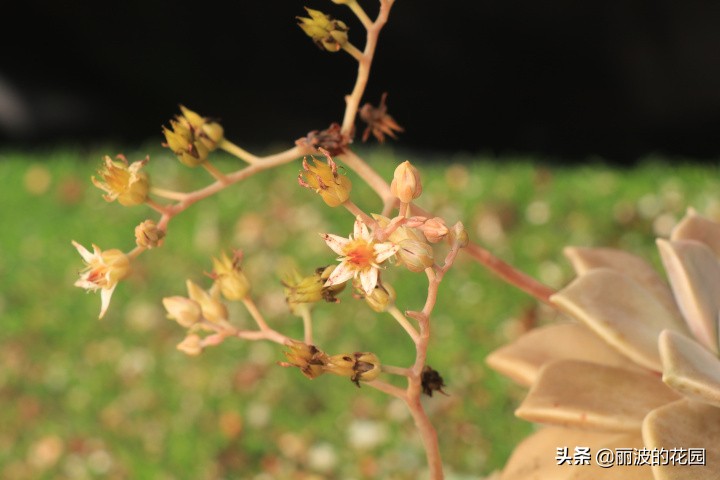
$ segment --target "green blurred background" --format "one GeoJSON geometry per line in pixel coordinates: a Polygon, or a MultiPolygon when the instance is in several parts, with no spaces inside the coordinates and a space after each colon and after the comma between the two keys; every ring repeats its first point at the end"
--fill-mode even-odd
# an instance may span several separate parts
{"type": "MultiPolygon", "coordinates": [[[[425,478],[423,448],[403,404],[367,387],[359,389],[345,379],[326,375],[310,382],[295,369],[281,369],[282,347],[264,342],[229,341],[192,359],[175,350],[184,330],[165,318],[161,297],[184,294],[186,278],[209,288],[210,258],[229,248],[242,248],[255,299],[273,328],[300,338],[302,321],[288,313],[278,272],[291,258],[305,272],[333,262],[335,256],[316,233],[327,232],[348,236],[354,219],[345,210],[328,208],[311,192],[296,185],[299,162],[260,174],[194,206],[171,222],[166,244],[139,257],[132,275],[118,286],[107,316],[98,321],[100,297],[72,286],[83,263],[70,242],[131,250],[135,224],[159,216],[145,207],[126,208],[105,202],[90,181],[104,155],[119,151],[65,148],[42,151],[0,151],[0,210],[3,221],[0,248],[0,479],[37,479],[398,479],[425,478]]],[[[565,245],[616,246],[645,256],[659,266],[653,238],[667,234],[689,205],[716,219],[720,218],[717,167],[648,157],[630,170],[595,164],[565,167],[530,158],[481,158],[458,155],[436,156],[379,147],[359,151],[388,180],[397,163],[409,159],[421,170],[425,191],[417,203],[452,222],[463,220],[473,240],[548,285],[558,289],[573,277],[561,251],[565,245]]],[[[505,284],[463,254],[441,286],[428,362],[444,376],[447,394],[423,399],[438,432],[448,479],[478,479],[501,467],[515,444],[533,428],[512,415],[524,392],[483,364],[487,354],[532,326],[553,320],[555,315],[528,296],[505,284]]],[[[315,310],[316,343],[328,352],[373,351],[386,363],[407,367],[415,356],[410,340],[389,315],[376,314],[345,291],[338,305],[320,305],[315,310]]],[[[169,152],[150,146],[137,152],[125,151],[130,161],[152,156],[147,168],[155,186],[187,191],[211,182],[205,171],[184,169],[169,152]]],[[[390,268],[384,276],[396,289],[401,310],[421,308],[426,287],[424,277],[390,268]]],[[[353,200],[367,211],[378,211],[381,202],[351,171],[346,174],[354,181],[353,200]]],[[[252,322],[240,306],[230,306],[234,323],[250,326],[252,322]]],[[[214,162],[226,172],[239,167],[237,160],[219,155],[214,162]]]]}

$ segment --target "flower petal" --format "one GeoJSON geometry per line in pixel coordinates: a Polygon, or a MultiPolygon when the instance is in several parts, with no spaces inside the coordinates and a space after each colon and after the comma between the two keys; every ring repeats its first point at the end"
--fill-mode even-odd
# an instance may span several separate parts
{"type": "Polygon", "coordinates": [[[670,239],[674,241],[679,240],[694,240],[705,244],[714,252],[716,256],[720,257],[720,224],[710,220],[696,213],[693,209],[689,209],[685,216],[673,230],[670,239]]]}
{"type": "Polygon", "coordinates": [[[657,243],[666,270],[671,283],[676,300],[694,336],[704,345],[717,353],[718,349],[717,343],[718,339],[717,322],[720,309],[720,264],[712,251],[704,244],[694,241],[668,241],[659,239],[657,243]]]}
{"type": "Polygon", "coordinates": [[[621,250],[609,248],[595,248],[567,247],[564,251],[565,256],[569,259],[579,277],[592,269],[605,267],[615,270],[628,276],[640,284],[680,320],[682,319],[671,290],[666,280],[648,263],[640,257],[621,250]]]}
{"type": "MultiPolygon", "coordinates": [[[[92,253],[91,253],[83,246],[77,242],[73,240],[72,244],[77,250],[85,262],[89,263],[94,259],[96,255],[92,253]]],[[[96,247],[93,245],[94,248],[98,248],[96,247]]]]}
{"type": "Polygon", "coordinates": [[[362,287],[366,295],[371,295],[377,284],[378,276],[378,268],[368,268],[360,273],[360,278],[362,287]]]}
{"type": "Polygon", "coordinates": [[[653,409],[678,399],[679,395],[661,382],[659,378],[649,372],[643,373],[576,360],[560,360],[550,363],[542,368],[538,379],[517,411],[516,415],[529,421],[604,431],[629,432],[638,431],[646,414],[653,409]]]}
{"type": "Polygon", "coordinates": [[[117,283],[113,283],[109,288],[105,288],[101,290],[101,310],[98,318],[103,318],[108,308],[114,291],[117,286],[117,283]]]}
{"type": "Polygon", "coordinates": [[[666,465],[653,467],[654,475],[656,480],[715,480],[720,478],[720,423],[720,409],[710,405],[684,399],[654,410],[648,415],[643,423],[642,434],[646,448],[670,450],[676,448],[701,448],[705,450],[705,465],[666,465]]]}
{"type": "Polygon", "coordinates": [[[374,244],[374,251],[375,259],[378,264],[381,263],[391,257],[399,250],[399,246],[391,242],[385,242],[383,243],[378,243],[374,244]]]}
{"type": "Polygon", "coordinates": [[[354,235],[354,239],[362,238],[369,241],[371,238],[367,227],[359,216],[355,219],[353,231],[354,235]]]}
{"type": "Polygon", "coordinates": [[[629,448],[642,448],[642,440],[639,434],[589,432],[580,430],[554,427],[545,427],[524,440],[515,448],[501,476],[501,480],[653,480],[652,472],[649,466],[614,466],[610,468],[601,468],[595,461],[594,455],[602,449],[629,448]],[[591,456],[590,465],[573,465],[566,463],[558,466],[558,448],[567,447],[569,456],[573,456],[575,446],[589,447],[591,456]]]}
{"type": "Polygon", "coordinates": [[[513,342],[494,351],[486,358],[488,365],[495,370],[524,386],[531,386],[536,380],[542,366],[552,361],[561,359],[582,360],[599,364],[640,370],[640,367],[628,361],[626,357],[616,351],[584,325],[579,323],[566,323],[546,326],[534,329],[523,335],[513,342]]]}
{"type": "Polygon", "coordinates": [[[331,234],[320,234],[323,238],[327,244],[333,251],[339,255],[344,255],[344,247],[351,241],[348,239],[337,235],[331,234]]]}
{"type": "Polygon", "coordinates": [[[691,398],[720,407],[720,360],[696,341],[672,331],[663,331],[659,339],[659,347],[663,365],[663,381],[668,385],[687,397],[691,398]]]}
{"type": "Polygon", "coordinates": [[[657,344],[657,337],[662,330],[669,329],[686,331],[684,324],[678,320],[646,290],[632,279],[614,270],[602,268],[592,270],[578,278],[558,293],[550,298],[552,304],[568,315],[583,322],[612,346],[638,364],[651,370],[660,371],[661,367],[657,344]]]}
{"type": "Polygon", "coordinates": [[[324,285],[326,287],[343,283],[352,278],[355,274],[356,270],[350,266],[347,262],[341,262],[334,270],[324,285]]]}

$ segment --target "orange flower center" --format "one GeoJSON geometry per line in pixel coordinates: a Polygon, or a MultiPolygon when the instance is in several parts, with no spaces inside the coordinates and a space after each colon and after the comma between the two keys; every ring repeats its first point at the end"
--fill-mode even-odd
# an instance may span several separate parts
{"type": "Polygon", "coordinates": [[[375,261],[374,249],[372,244],[362,239],[356,239],[348,245],[345,251],[346,261],[360,269],[370,267],[375,261]]]}

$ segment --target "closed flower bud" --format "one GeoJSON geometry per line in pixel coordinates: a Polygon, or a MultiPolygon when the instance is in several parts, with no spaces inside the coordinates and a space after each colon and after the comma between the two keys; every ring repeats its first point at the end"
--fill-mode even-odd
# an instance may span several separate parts
{"type": "Polygon", "coordinates": [[[190,356],[197,356],[201,354],[203,349],[201,337],[195,334],[189,334],[183,341],[177,345],[177,349],[190,356]]]}
{"type": "Polygon", "coordinates": [[[409,161],[405,161],[398,166],[395,170],[393,179],[391,183],[391,193],[397,197],[401,202],[408,203],[420,196],[422,192],[422,186],[419,172],[409,161]]]}
{"type": "Polygon", "coordinates": [[[421,272],[434,264],[434,253],[432,247],[424,241],[420,241],[408,238],[397,243],[399,249],[395,256],[399,259],[398,263],[403,265],[409,270],[413,272],[421,272]]]}
{"type": "Polygon", "coordinates": [[[324,368],[328,361],[328,357],[325,353],[318,349],[314,345],[310,345],[296,341],[290,341],[287,345],[289,350],[283,352],[289,362],[281,362],[280,365],[286,367],[293,366],[299,368],[307,378],[314,379],[326,372],[324,368]]]}
{"type": "Polygon", "coordinates": [[[154,221],[150,220],[146,220],[140,224],[135,228],[135,234],[136,244],[140,247],[150,249],[160,246],[165,235],[165,232],[159,229],[154,221]]]}
{"type": "Polygon", "coordinates": [[[356,286],[356,291],[363,297],[365,301],[372,310],[379,313],[386,311],[394,305],[396,297],[396,293],[393,287],[389,283],[383,282],[378,284],[370,295],[365,294],[360,285],[356,286]]]}
{"type": "Polygon", "coordinates": [[[231,260],[224,251],[220,259],[213,258],[213,263],[214,269],[211,276],[216,282],[219,287],[222,294],[227,300],[234,301],[242,300],[247,297],[250,289],[250,283],[241,268],[242,253],[239,251],[235,251],[231,260]]]}
{"type": "Polygon", "coordinates": [[[454,242],[456,242],[459,247],[462,248],[467,246],[469,242],[469,238],[466,230],[461,222],[457,222],[453,227],[453,236],[454,242]]]}
{"type": "Polygon", "coordinates": [[[337,265],[332,265],[327,267],[321,267],[316,270],[313,275],[305,277],[295,270],[290,271],[283,277],[282,282],[285,288],[286,300],[292,313],[301,317],[302,313],[299,307],[313,304],[323,300],[330,303],[336,303],[339,301],[335,296],[345,288],[345,283],[335,285],[325,286],[324,285],[337,265]]]}
{"type": "Polygon", "coordinates": [[[189,297],[200,305],[203,317],[207,320],[214,323],[224,324],[228,317],[228,312],[226,306],[219,300],[219,294],[217,289],[213,289],[211,293],[204,290],[190,280],[187,280],[187,288],[189,297]]]}
{"type": "Polygon", "coordinates": [[[149,183],[148,175],[140,169],[149,162],[149,156],[141,161],[136,161],[129,165],[127,159],[122,155],[118,155],[115,162],[108,156],[104,156],[104,167],[97,172],[103,181],[100,181],[93,177],[91,179],[94,185],[107,193],[102,197],[109,202],[116,200],[123,206],[131,206],[143,204],[148,199],[149,183]]]}
{"type": "Polygon", "coordinates": [[[418,227],[428,241],[432,243],[437,243],[443,240],[448,235],[449,231],[443,219],[438,217],[427,220],[418,227]]]}
{"type": "Polygon", "coordinates": [[[348,177],[339,174],[335,163],[330,156],[328,152],[324,150],[320,150],[327,156],[327,164],[313,158],[313,165],[310,165],[304,157],[303,162],[303,170],[298,177],[298,181],[301,186],[311,189],[320,195],[327,205],[331,207],[339,206],[349,199],[352,184],[348,177]]]}
{"type": "Polygon", "coordinates": [[[379,359],[375,354],[368,352],[356,352],[353,354],[343,354],[330,356],[324,370],[335,375],[348,377],[359,387],[359,381],[371,381],[377,378],[381,371],[381,365],[379,359]]]}
{"type": "Polygon", "coordinates": [[[177,321],[177,323],[186,328],[189,328],[202,319],[202,313],[200,305],[195,301],[185,297],[179,296],[169,297],[163,298],[162,302],[168,314],[168,318],[177,321]]]}
{"type": "Polygon", "coordinates": [[[310,17],[296,17],[299,21],[298,25],[313,41],[319,48],[324,49],[330,52],[338,52],[348,41],[348,37],[347,33],[349,29],[344,22],[335,19],[317,10],[310,9],[306,7],[305,9],[310,17]]]}
{"type": "Polygon", "coordinates": [[[296,315],[302,315],[299,307],[318,302],[322,299],[322,286],[323,282],[318,275],[303,278],[297,270],[292,270],[284,275],[282,281],[284,288],[287,303],[292,313],[296,315]]]}

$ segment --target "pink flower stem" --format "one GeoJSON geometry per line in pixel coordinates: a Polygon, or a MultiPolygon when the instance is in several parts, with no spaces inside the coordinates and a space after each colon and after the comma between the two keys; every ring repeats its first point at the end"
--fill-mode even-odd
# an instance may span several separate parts
{"type": "Polygon", "coordinates": [[[372,228],[376,228],[376,221],[362,210],[356,204],[350,200],[346,200],[342,205],[352,214],[357,217],[359,216],[365,224],[372,228]]]}
{"type": "Polygon", "coordinates": [[[364,93],[368,80],[379,34],[388,19],[389,13],[394,0],[381,0],[380,10],[377,19],[370,25],[366,25],[367,31],[365,48],[360,56],[358,53],[350,52],[358,61],[358,71],[355,85],[351,93],[345,97],[346,107],[341,129],[341,133],[349,135],[353,130],[360,102],[364,93]]]}

